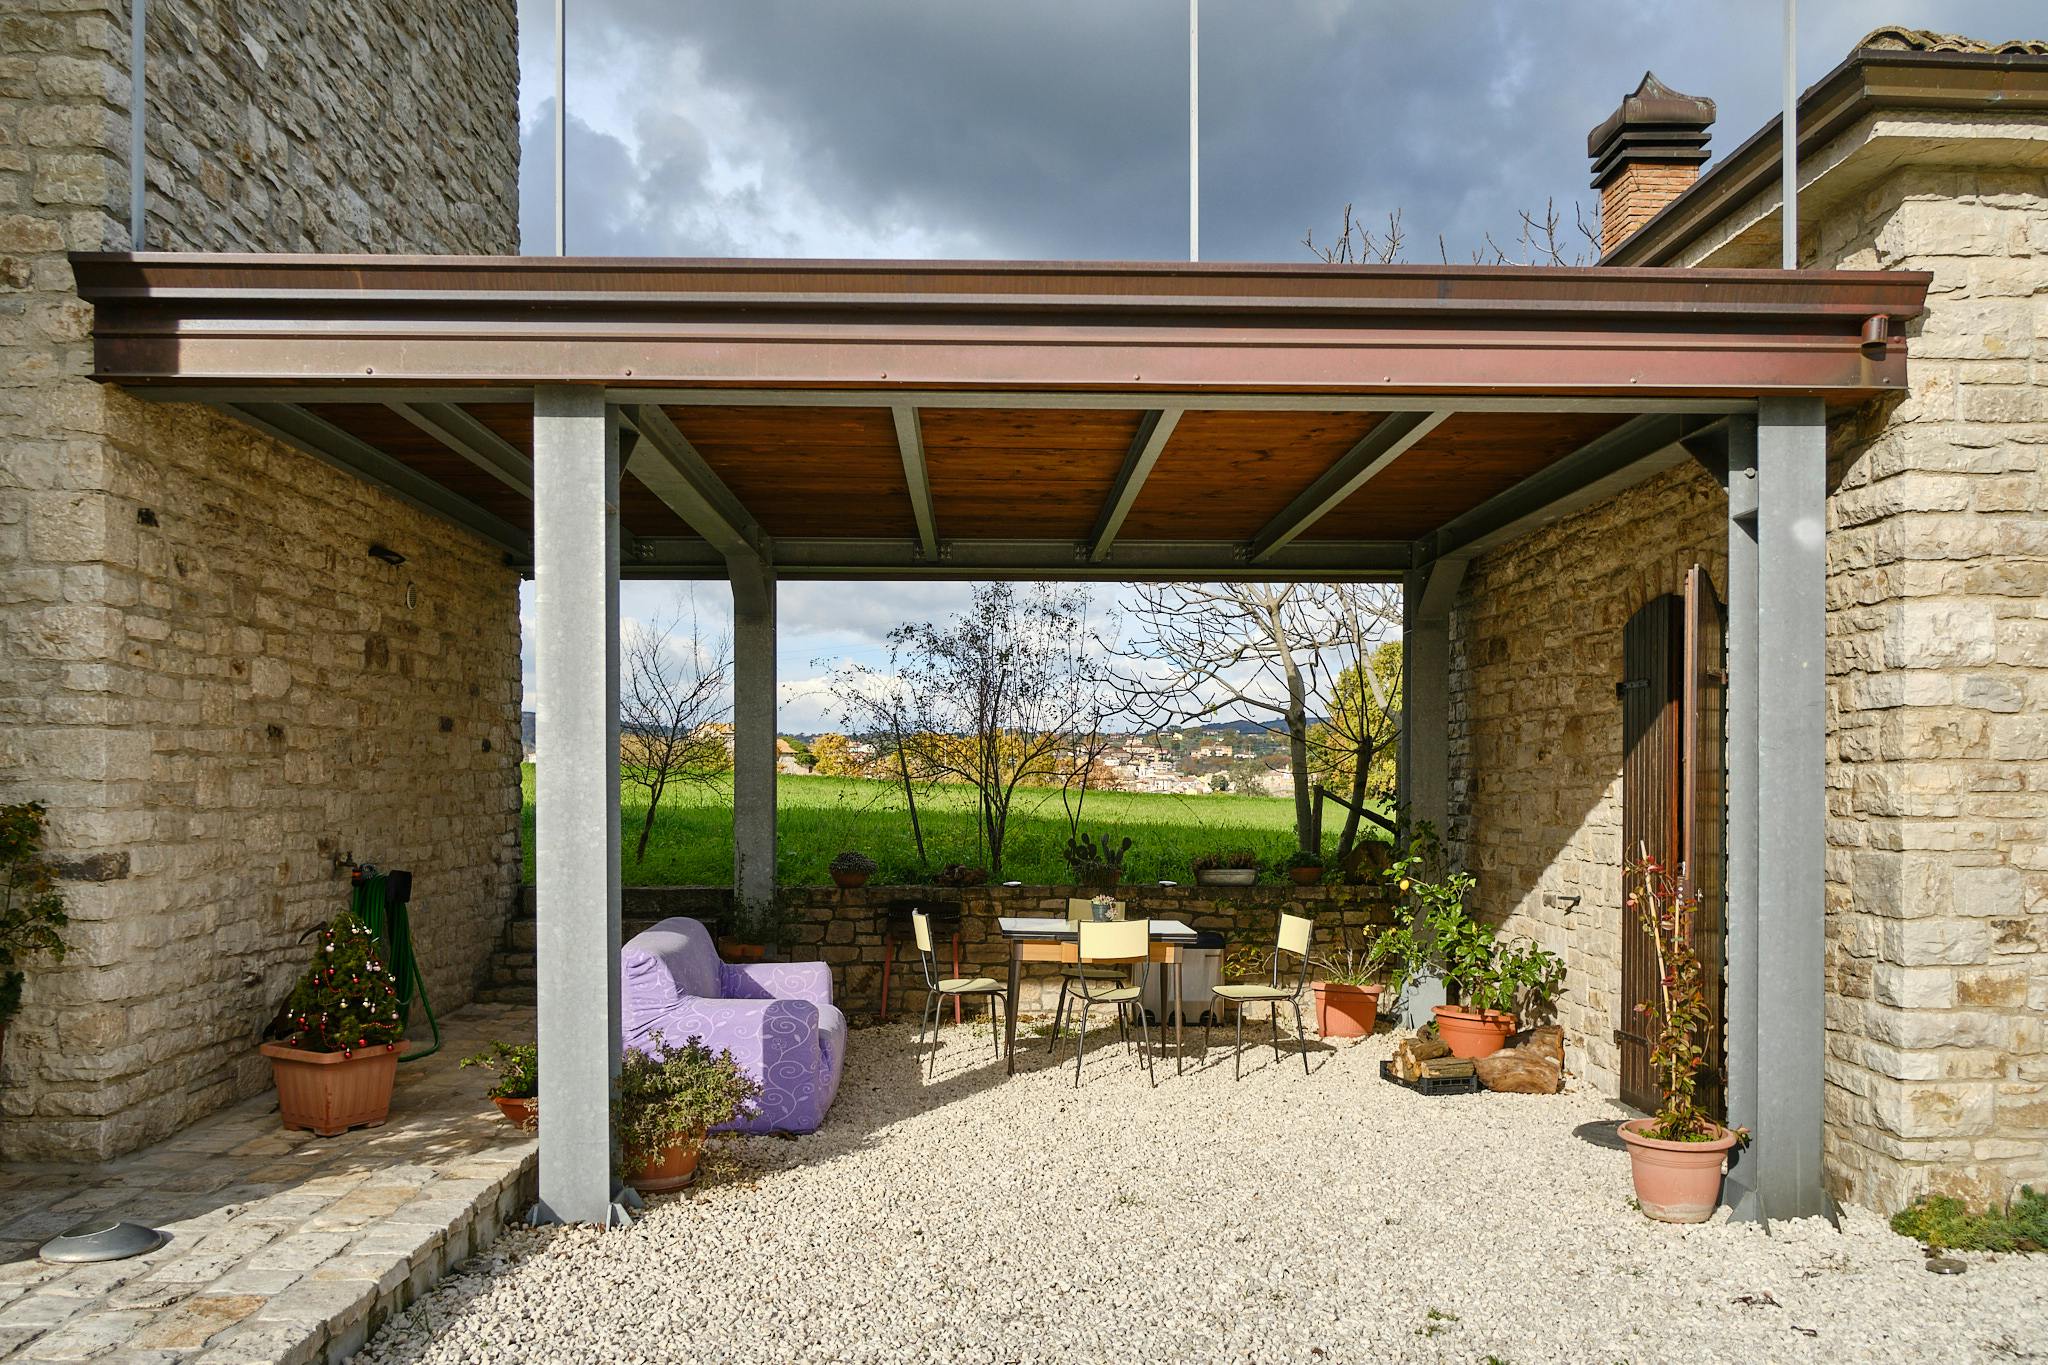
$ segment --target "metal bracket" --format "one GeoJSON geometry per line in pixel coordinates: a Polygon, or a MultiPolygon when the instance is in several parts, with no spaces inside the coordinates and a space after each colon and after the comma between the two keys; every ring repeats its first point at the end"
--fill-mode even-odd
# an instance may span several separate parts
{"type": "Polygon", "coordinates": [[[1583,896],[1577,893],[1545,892],[1542,900],[1546,907],[1563,909],[1567,914],[1578,909],[1582,902],[1583,896]]]}

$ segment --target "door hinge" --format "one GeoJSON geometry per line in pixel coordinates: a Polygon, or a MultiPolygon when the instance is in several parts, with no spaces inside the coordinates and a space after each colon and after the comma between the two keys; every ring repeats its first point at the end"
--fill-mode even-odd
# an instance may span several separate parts
{"type": "Polygon", "coordinates": [[[1646,678],[1629,678],[1615,684],[1615,692],[1617,700],[1624,700],[1627,692],[1632,690],[1645,689],[1650,686],[1650,680],[1646,678]]]}

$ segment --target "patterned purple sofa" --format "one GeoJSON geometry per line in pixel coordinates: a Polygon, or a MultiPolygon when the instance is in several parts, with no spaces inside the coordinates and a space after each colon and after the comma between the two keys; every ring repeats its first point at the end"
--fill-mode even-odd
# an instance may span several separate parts
{"type": "Polygon", "coordinates": [[[812,1132],[820,1126],[836,1094],[846,1054],[846,1017],[833,1003],[830,968],[822,962],[739,964],[723,963],[707,928],[692,918],[667,918],[629,941],[621,951],[622,1046],[641,1050],[657,1031],[672,1045],[696,1036],[714,1049],[730,1049],[745,1072],[762,1083],[764,1091],[757,1117],[727,1126],[744,1132],[812,1132]]]}

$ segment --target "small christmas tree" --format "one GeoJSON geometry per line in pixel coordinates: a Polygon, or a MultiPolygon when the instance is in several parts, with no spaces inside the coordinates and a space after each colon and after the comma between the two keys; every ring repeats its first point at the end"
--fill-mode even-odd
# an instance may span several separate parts
{"type": "Polygon", "coordinates": [[[322,929],[316,958],[295,986],[284,1010],[282,1040],[291,1047],[313,1052],[340,1052],[347,1056],[376,1047],[394,1051],[402,1036],[395,980],[381,960],[377,940],[370,930],[350,912],[342,911],[322,929]]]}

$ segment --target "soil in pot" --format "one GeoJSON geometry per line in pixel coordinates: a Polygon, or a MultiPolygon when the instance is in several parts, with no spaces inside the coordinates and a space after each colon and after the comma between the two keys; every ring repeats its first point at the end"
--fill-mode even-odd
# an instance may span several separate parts
{"type": "Polygon", "coordinates": [[[1514,1016],[1498,1011],[1470,1011],[1446,1005],[1432,1007],[1441,1040],[1450,1048],[1453,1057],[1475,1059],[1492,1055],[1502,1049],[1515,1029],[1514,1016]]]}
{"type": "Polygon", "coordinates": [[[524,1128],[532,1124],[537,1110],[537,1100],[533,1098],[517,1098],[493,1096],[492,1101],[506,1119],[515,1125],[524,1128]]]}
{"type": "Polygon", "coordinates": [[[388,1047],[374,1047],[347,1054],[303,1051],[274,1041],[261,1044],[259,1051],[272,1060],[281,1121],[287,1129],[310,1130],[317,1136],[335,1136],[353,1127],[382,1125],[388,1117],[399,1052],[407,1045],[401,1040],[388,1047]]]}
{"type": "Polygon", "coordinates": [[[1323,1038],[1344,1038],[1368,1036],[1374,1031],[1382,989],[1379,985],[1362,986],[1318,981],[1310,983],[1314,998],[1317,1031],[1323,1038]]]}
{"type": "Polygon", "coordinates": [[[1647,1136],[1652,1120],[1638,1119],[1619,1124],[1619,1132],[1629,1151],[1634,1191],[1644,1213],[1655,1220],[1676,1223],[1702,1223],[1711,1217],[1718,1204],[1726,1154],[1739,1141],[1736,1134],[1723,1128],[1716,1139],[1698,1142],[1672,1142],[1647,1136]]]}
{"type": "Polygon", "coordinates": [[[644,1167],[628,1181],[634,1189],[643,1193],[662,1193],[682,1188],[694,1179],[702,1147],[702,1138],[698,1135],[666,1149],[660,1158],[644,1167]]]}

